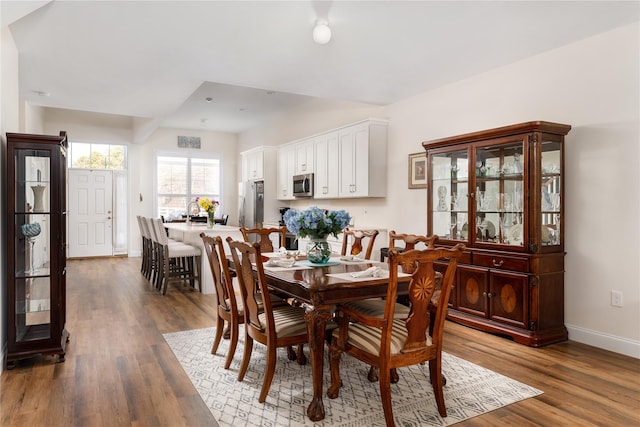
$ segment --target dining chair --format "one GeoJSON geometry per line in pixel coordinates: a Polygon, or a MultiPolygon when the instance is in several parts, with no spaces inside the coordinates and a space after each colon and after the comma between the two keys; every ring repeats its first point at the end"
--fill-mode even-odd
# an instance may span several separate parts
{"type": "Polygon", "coordinates": [[[327,392],[329,399],[338,397],[342,381],[340,375],[340,359],[342,354],[346,353],[370,365],[378,368],[380,372],[379,386],[383,409],[387,426],[395,426],[391,398],[391,369],[428,362],[430,379],[435,395],[438,411],[443,418],[447,416],[443,393],[442,360],[442,348],[444,323],[448,306],[447,304],[453,283],[458,260],[461,256],[465,247],[462,243],[451,248],[432,248],[407,250],[400,253],[395,248],[391,248],[389,254],[389,282],[386,297],[384,314],[380,317],[367,315],[339,304],[336,309],[340,311],[338,328],[333,331],[330,352],[331,384],[327,392]],[[409,285],[408,292],[411,306],[409,316],[405,319],[395,317],[395,310],[399,273],[402,265],[415,265],[409,285]],[[436,287],[436,273],[435,262],[444,260],[449,262],[441,280],[441,290],[436,312],[433,332],[429,335],[429,306],[436,287]]]}
{"type": "Polygon", "coordinates": [[[371,256],[375,240],[379,233],[379,230],[356,230],[345,228],[343,231],[343,242],[341,252],[341,256],[350,255],[358,255],[362,253],[364,249],[363,244],[368,241],[364,257],[367,260],[371,259],[371,256]]]}
{"type": "MultiPolygon", "coordinates": [[[[284,225],[283,227],[271,228],[250,228],[240,227],[240,230],[243,236],[245,242],[250,243],[256,241],[260,246],[260,253],[274,252],[275,250],[271,236],[274,235],[279,235],[280,247],[285,247],[285,241],[287,228],[284,225]]],[[[305,363],[305,357],[303,352],[302,345],[299,345],[297,354],[292,347],[287,347],[288,359],[293,360],[297,359],[300,364],[305,363]]],[[[278,299],[283,300],[289,296],[281,294],[276,296],[278,299]]]]}
{"type": "Polygon", "coordinates": [[[201,291],[201,278],[200,273],[201,249],[195,246],[180,242],[170,240],[165,229],[161,219],[151,219],[151,223],[155,232],[157,264],[160,276],[155,285],[165,294],[170,283],[177,282],[175,283],[189,281],[191,287],[195,289],[195,282],[197,281],[199,290],[201,291]]]}
{"type": "Polygon", "coordinates": [[[245,318],[245,339],[243,357],[238,377],[239,382],[244,379],[252,353],[254,340],[266,346],[266,368],[261,392],[258,400],[262,404],[265,400],[274,376],[277,353],[277,348],[303,344],[309,342],[304,308],[287,305],[276,305],[272,304],[261,258],[261,252],[259,243],[240,242],[228,237],[227,241],[230,248],[239,284],[243,302],[245,318]],[[259,304],[256,298],[259,292],[262,296],[262,310],[259,309],[259,304]],[[255,274],[252,264],[255,259],[255,274]]]}
{"type": "Polygon", "coordinates": [[[285,241],[287,228],[284,225],[283,227],[263,228],[250,228],[240,227],[240,230],[243,236],[245,242],[259,242],[261,253],[272,252],[279,248],[274,248],[273,242],[271,239],[272,235],[279,235],[280,248],[285,246],[285,241]]]}
{"type": "Polygon", "coordinates": [[[211,351],[212,355],[216,353],[224,333],[230,339],[229,348],[225,363],[224,368],[228,370],[233,358],[237,346],[239,335],[239,325],[244,323],[244,309],[242,303],[236,299],[235,291],[233,285],[233,278],[229,268],[222,239],[218,236],[214,237],[208,236],[204,233],[200,233],[214,282],[217,304],[217,312],[216,333],[211,351]]]}
{"type": "MultiPolygon", "coordinates": [[[[393,230],[389,232],[389,250],[395,248],[401,251],[406,251],[415,249],[416,245],[423,248],[429,248],[433,249],[438,238],[438,235],[426,236],[411,234],[398,234],[393,230]],[[396,241],[400,241],[404,242],[404,247],[400,248],[396,248],[396,241]]],[[[353,301],[344,304],[349,308],[370,316],[381,317],[384,313],[386,303],[383,298],[371,298],[363,300],[353,301]]],[[[397,296],[394,316],[397,318],[407,318],[409,314],[409,310],[407,296],[397,296]]],[[[377,368],[371,366],[367,376],[370,382],[378,381],[379,377],[377,368]]],[[[409,274],[414,273],[415,265],[411,263],[401,264],[401,272],[409,274]]],[[[391,382],[394,383],[398,381],[398,377],[397,372],[393,369],[391,382]]]]}
{"type": "Polygon", "coordinates": [[[141,264],[141,274],[149,280],[150,268],[150,250],[149,250],[151,243],[150,239],[146,231],[146,222],[144,226],[143,224],[144,218],[138,215],[136,218],[138,223],[141,240],[142,259],[141,264]]]}

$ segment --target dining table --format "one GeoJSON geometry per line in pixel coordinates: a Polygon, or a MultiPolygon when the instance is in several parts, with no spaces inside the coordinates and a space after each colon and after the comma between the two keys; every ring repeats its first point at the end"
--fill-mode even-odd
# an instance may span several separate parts
{"type": "MultiPolygon", "coordinates": [[[[313,421],[319,421],[325,418],[323,398],[324,343],[327,324],[333,317],[336,305],[346,302],[386,296],[388,285],[388,275],[387,264],[375,261],[358,260],[346,261],[336,257],[330,259],[326,265],[315,265],[306,261],[299,261],[291,268],[271,267],[265,262],[264,271],[269,287],[279,294],[285,294],[294,299],[306,309],[305,317],[309,336],[310,358],[312,370],[313,397],[307,409],[307,417],[313,421]],[[371,271],[372,267],[377,267],[379,276],[353,277],[366,270],[371,271]]],[[[398,294],[406,293],[411,275],[399,273],[398,284],[398,294]]]]}

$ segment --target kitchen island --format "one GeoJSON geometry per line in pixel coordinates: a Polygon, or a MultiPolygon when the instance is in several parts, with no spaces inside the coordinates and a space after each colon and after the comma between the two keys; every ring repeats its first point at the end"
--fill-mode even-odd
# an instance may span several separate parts
{"type": "Polygon", "coordinates": [[[164,224],[165,228],[169,231],[169,237],[176,240],[199,247],[202,251],[201,264],[201,286],[203,294],[211,294],[215,292],[215,288],[212,275],[204,248],[200,233],[204,233],[209,236],[220,236],[225,243],[225,250],[229,253],[229,249],[226,243],[226,239],[229,235],[235,240],[244,241],[243,237],[239,227],[220,225],[216,224],[214,228],[208,228],[206,223],[173,223],[169,222],[164,224]]]}

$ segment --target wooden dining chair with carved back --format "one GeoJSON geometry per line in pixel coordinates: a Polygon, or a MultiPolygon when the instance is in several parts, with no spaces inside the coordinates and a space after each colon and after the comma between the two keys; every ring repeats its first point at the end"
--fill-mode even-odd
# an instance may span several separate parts
{"type": "Polygon", "coordinates": [[[235,291],[233,285],[233,278],[229,268],[222,239],[218,236],[214,237],[208,236],[204,233],[199,233],[202,239],[214,282],[217,302],[217,312],[216,333],[211,351],[212,355],[216,353],[224,333],[230,339],[229,348],[224,367],[225,369],[229,369],[231,363],[237,346],[239,335],[239,325],[244,323],[244,309],[241,302],[236,299],[235,291]]]}
{"type": "Polygon", "coordinates": [[[259,243],[251,243],[235,241],[229,236],[227,241],[230,248],[239,284],[243,302],[245,318],[245,339],[243,357],[238,377],[239,382],[243,380],[251,357],[254,340],[266,346],[266,367],[259,402],[264,403],[275,373],[277,354],[277,347],[288,347],[308,343],[309,339],[305,317],[305,308],[288,305],[276,305],[272,303],[264,271],[259,243]],[[257,296],[257,295],[262,295],[262,311],[257,296]],[[255,260],[255,273],[252,265],[255,260]]]}
{"type": "Polygon", "coordinates": [[[350,255],[358,256],[364,251],[363,259],[370,260],[376,238],[379,234],[379,230],[357,230],[346,228],[343,231],[343,242],[341,252],[341,256],[350,255]],[[366,251],[364,248],[364,243],[366,243],[366,251]]]}
{"type": "MultiPolygon", "coordinates": [[[[389,232],[389,250],[395,248],[399,250],[406,251],[415,249],[417,245],[422,248],[435,248],[435,243],[438,239],[438,235],[427,236],[402,233],[401,235],[393,230],[389,232]],[[396,245],[397,240],[404,242],[404,246],[400,249],[396,245]]],[[[369,299],[349,302],[344,304],[353,310],[356,310],[369,316],[380,317],[384,314],[386,303],[383,298],[371,298],[369,299]]],[[[409,302],[406,296],[402,295],[397,297],[397,302],[394,314],[396,318],[407,318],[409,314],[409,302]]],[[[367,375],[370,382],[378,381],[379,377],[377,368],[372,365],[367,375]]],[[[410,262],[401,265],[401,272],[410,274],[415,270],[415,265],[410,262]]],[[[391,379],[392,383],[396,383],[399,378],[397,372],[393,370],[391,379]]]]}
{"type": "Polygon", "coordinates": [[[249,228],[241,227],[240,230],[243,236],[245,242],[258,242],[262,253],[269,252],[273,252],[278,249],[274,247],[272,239],[273,235],[277,235],[280,247],[285,247],[285,241],[287,228],[284,225],[283,227],[261,228],[249,228]]]}
{"type": "Polygon", "coordinates": [[[395,426],[391,398],[391,373],[392,369],[428,362],[430,376],[439,414],[446,418],[446,409],[443,392],[442,361],[442,351],[443,333],[449,297],[453,283],[458,260],[463,253],[464,245],[459,244],[451,248],[429,248],[422,250],[416,249],[399,252],[394,247],[389,250],[389,283],[386,297],[384,314],[380,317],[367,315],[342,305],[336,307],[340,312],[338,328],[333,331],[330,352],[331,384],[327,392],[329,399],[338,397],[342,381],[340,375],[340,359],[342,354],[346,353],[372,366],[379,368],[380,374],[379,385],[386,425],[395,426]],[[408,292],[411,304],[409,316],[405,319],[394,317],[398,283],[398,274],[401,270],[401,265],[414,265],[408,292]],[[436,313],[433,332],[429,335],[429,306],[436,287],[436,271],[435,263],[442,260],[449,261],[441,281],[440,292],[436,313]]]}
{"type": "MultiPolygon", "coordinates": [[[[261,253],[274,252],[276,248],[274,247],[272,238],[275,234],[279,241],[280,247],[285,247],[287,229],[285,225],[281,227],[263,228],[247,228],[241,227],[240,230],[243,236],[244,242],[255,242],[259,243],[261,253]]],[[[292,347],[287,347],[288,356],[290,360],[298,359],[298,363],[303,364],[306,362],[302,347],[303,345],[299,346],[297,353],[292,347]]],[[[287,295],[277,295],[281,299],[286,299],[287,295]]]]}

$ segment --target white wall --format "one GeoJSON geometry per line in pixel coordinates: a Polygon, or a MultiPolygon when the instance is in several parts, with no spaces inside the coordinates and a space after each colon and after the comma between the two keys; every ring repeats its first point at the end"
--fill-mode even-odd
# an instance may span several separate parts
{"type": "MultiPolygon", "coordinates": [[[[389,122],[388,167],[388,195],[385,199],[341,200],[319,203],[322,207],[347,209],[355,218],[355,226],[370,226],[411,233],[426,233],[426,191],[407,189],[407,155],[421,150],[423,141],[527,121],[542,120],[570,124],[573,128],[566,139],[566,232],[565,319],[571,339],[640,358],[640,252],[639,248],[640,182],[637,166],[640,154],[639,25],[636,23],[401,101],[379,110],[344,112],[344,122],[337,119],[323,122],[324,129],[318,129],[317,115],[311,110],[279,119],[278,126],[252,130],[239,138],[246,147],[263,144],[275,145],[370,116],[387,117],[389,122]],[[622,290],[625,305],[621,308],[609,306],[611,289],[622,290]]],[[[302,207],[310,202],[297,202],[291,206],[302,207]]]]}

